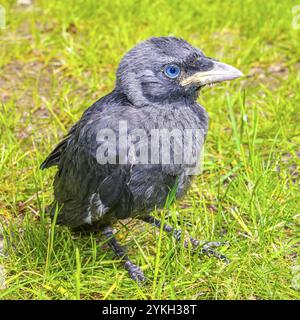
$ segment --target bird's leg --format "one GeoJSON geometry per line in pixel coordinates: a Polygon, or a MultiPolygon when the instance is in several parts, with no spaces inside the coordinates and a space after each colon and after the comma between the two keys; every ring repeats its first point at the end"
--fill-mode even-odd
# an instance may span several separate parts
{"type": "Polygon", "coordinates": [[[111,228],[110,227],[106,227],[102,232],[108,239],[108,243],[111,248],[118,258],[120,258],[123,262],[124,260],[124,266],[127,271],[128,271],[131,278],[136,281],[141,282],[145,280],[145,277],[142,270],[136,265],[132,263],[122,247],[118,242],[115,237],[111,228]]]}
{"type": "MultiPolygon", "coordinates": [[[[209,256],[215,256],[215,257],[228,263],[229,261],[226,256],[218,252],[213,249],[214,247],[218,247],[226,243],[222,242],[209,242],[205,243],[201,242],[198,240],[191,237],[189,237],[189,241],[185,240],[184,243],[184,247],[187,248],[190,242],[195,249],[201,245],[202,245],[201,252],[202,252],[209,256]]],[[[174,229],[171,225],[163,224],[163,230],[168,233],[173,235],[174,238],[178,241],[180,241],[182,234],[182,230],[178,229],[174,229]]],[[[161,227],[161,221],[150,215],[145,215],[138,218],[140,219],[155,226],[159,228],[161,227]]]]}

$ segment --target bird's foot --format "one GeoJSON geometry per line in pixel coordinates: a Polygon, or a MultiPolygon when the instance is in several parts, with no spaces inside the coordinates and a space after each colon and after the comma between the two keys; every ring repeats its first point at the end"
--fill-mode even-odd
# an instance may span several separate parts
{"type": "Polygon", "coordinates": [[[131,278],[132,279],[136,281],[140,284],[140,283],[145,281],[146,279],[143,272],[140,268],[140,267],[134,264],[130,261],[126,261],[124,265],[125,269],[128,271],[131,278]]]}
{"type": "Polygon", "coordinates": [[[201,249],[201,252],[205,254],[209,257],[213,256],[220,260],[221,260],[228,264],[230,261],[226,256],[215,250],[213,249],[224,245],[228,245],[228,242],[209,242],[205,244],[204,244],[201,249]]]}
{"type": "MultiPolygon", "coordinates": [[[[184,248],[188,248],[190,244],[191,244],[194,249],[194,252],[199,252],[197,249],[200,248],[200,252],[203,253],[210,257],[213,256],[225,262],[225,263],[229,263],[230,262],[228,258],[224,255],[220,253],[213,249],[214,248],[218,247],[225,244],[229,244],[226,242],[206,242],[200,241],[197,239],[190,237],[188,239],[184,240],[184,248]]],[[[174,238],[179,242],[180,242],[183,236],[184,236],[182,230],[178,229],[174,229],[172,226],[165,224],[163,226],[163,230],[168,233],[173,235],[174,238]]],[[[150,215],[146,215],[141,217],[142,220],[155,226],[159,228],[161,227],[161,221],[157,219],[150,215]]]]}
{"type": "MultiPolygon", "coordinates": [[[[190,237],[189,239],[184,241],[184,244],[185,248],[188,248],[190,242],[191,243],[195,250],[200,247],[201,247],[201,253],[205,254],[209,257],[213,256],[220,260],[221,260],[228,264],[230,262],[228,258],[224,255],[213,249],[223,245],[228,245],[228,242],[208,242],[203,244],[203,242],[202,242],[197,239],[190,237]],[[203,245],[200,244],[202,243],[203,245]]],[[[182,231],[180,230],[174,230],[174,236],[177,241],[180,241],[182,235],[182,231]]]]}

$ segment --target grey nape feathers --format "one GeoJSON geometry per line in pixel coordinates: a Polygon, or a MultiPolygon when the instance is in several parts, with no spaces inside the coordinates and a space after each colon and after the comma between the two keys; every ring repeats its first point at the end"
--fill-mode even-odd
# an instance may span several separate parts
{"type": "MultiPolygon", "coordinates": [[[[58,167],[54,183],[54,201],[51,208],[51,217],[57,216],[57,223],[65,225],[76,231],[101,232],[108,237],[108,243],[118,257],[124,261],[124,265],[132,278],[138,281],[144,280],[144,275],[140,268],[132,263],[113,235],[111,225],[119,219],[134,217],[160,227],[160,221],[149,214],[155,209],[163,207],[171,190],[175,190],[175,194],[177,198],[183,195],[189,186],[192,174],[197,172],[198,161],[189,161],[199,158],[201,150],[208,128],[208,117],[205,109],[196,102],[199,91],[203,86],[240,77],[242,73],[235,68],[207,57],[202,52],[185,41],[174,37],[159,37],[149,39],[137,45],[124,56],[118,68],[115,88],[112,92],[100,99],[85,111],[81,119],[72,127],[67,135],[41,165],[42,170],[53,166],[58,167]],[[191,148],[191,156],[185,157],[188,144],[191,148]],[[164,149],[166,138],[170,145],[164,149]]],[[[213,241],[202,247],[201,251],[225,259],[225,257],[210,248],[221,244],[213,241]]],[[[162,228],[180,240],[181,232],[165,224],[162,228]]],[[[201,243],[197,239],[190,238],[191,244],[196,247],[201,243]]]]}

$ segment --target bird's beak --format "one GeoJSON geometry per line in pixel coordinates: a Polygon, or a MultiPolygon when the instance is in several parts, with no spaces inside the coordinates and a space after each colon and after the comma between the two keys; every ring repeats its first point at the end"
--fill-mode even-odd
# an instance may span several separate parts
{"type": "Polygon", "coordinates": [[[243,73],[237,69],[227,64],[216,61],[214,61],[214,64],[212,69],[208,71],[200,72],[198,72],[182,80],[181,83],[182,86],[186,86],[191,84],[195,84],[198,86],[204,86],[204,85],[216,83],[235,79],[240,77],[243,76],[243,73]]]}

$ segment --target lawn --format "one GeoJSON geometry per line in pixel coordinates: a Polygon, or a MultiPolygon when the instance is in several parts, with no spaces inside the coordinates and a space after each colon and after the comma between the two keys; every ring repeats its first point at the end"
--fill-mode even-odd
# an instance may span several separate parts
{"type": "Polygon", "coordinates": [[[88,0],[82,1],[33,1],[31,5],[22,5],[14,1],[1,0],[0,5],[5,9],[6,27],[0,30],[0,218],[5,240],[0,259],[0,299],[300,299],[299,282],[300,264],[299,253],[300,191],[300,25],[291,10],[297,3],[293,1],[170,1],[105,1],[88,0]],[[99,236],[74,237],[67,228],[53,226],[45,210],[52,200],[52,185],[55,169],[40,172],[39,165],[88,106],[113,89],[116,69],[123,54],[138,42],[152,36],[174,35],[185,39],[202,50],[209,56],[233,65],[243,71],[246,76],[242,79],[203,90],[198,101],[207,108],[210,118],[210,127],[205,149],[203,173],[195,178],[191,189],[184,199],[155,214],[174,226],[178,225],[198,239],[227,241],[231,244],[220,249],[231,260],[230,264],[193,253],[152,227],[136,221],[127,221],[116,225],[117,237],[126,247],[131,258],[142,267],[149,281],[140,287],[130,278],[99,236]]]}

